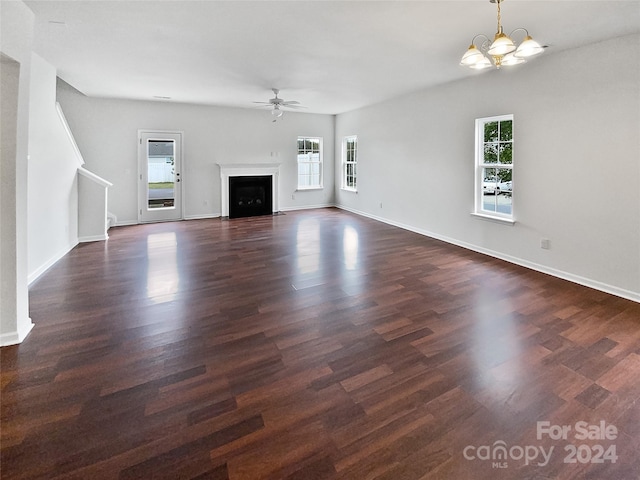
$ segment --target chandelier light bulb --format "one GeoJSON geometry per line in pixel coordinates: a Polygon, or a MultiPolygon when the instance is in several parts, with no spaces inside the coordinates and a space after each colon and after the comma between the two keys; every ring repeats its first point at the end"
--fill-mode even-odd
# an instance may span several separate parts
{"type": "Polygon", "coordinates": [[[529,35],[528,34],[523,41],[518,47],[514,53],[514,56],[520,58],[524,58],[536,55],[543,52],[544,48],[529,35]]]}
{"type": "Polygon", "coordinates": [[[478,61],[472,65],[469,67],[475,70],[481,70],[492,67],[492,63],[490,61],[486,56],[482,55],[482,58],[478,61]]]}
{"type": "Polygon", "coordinates": [[[505,55],[502,59],[501,64],[503,66],[511,66],[527,62],[524,58],[515,56],[515,53],[505,55]]]}
{"type": "Polygon", "coordinates": [[[461,60],[460,65],[471,66],[482,60],[484,57],[483,53],[478,49],[475,45],[471,44],[468,49],[463,56],[461,60]]]}
{"type": "Polygon", "coordinates": [[[492,56],[505,55],[513,52],[516,50],[516,46],[510,37],[505,34],[501,32],[496,33],[496,34],[493,42],[489,48],[487,53],[492,56]]]}

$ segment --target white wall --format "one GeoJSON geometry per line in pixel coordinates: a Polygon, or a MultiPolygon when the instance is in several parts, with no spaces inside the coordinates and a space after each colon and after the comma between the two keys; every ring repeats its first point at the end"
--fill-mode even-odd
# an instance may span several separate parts
{"type": "MultiPolygon", "coordinates": [[[[336,116],[336,160],[340,160],[340,142],[344,136],[358,134],[358,194],[336,190],[336,203],[343,208],[582,283],[640,301],[640,35],[633,35],[554,54],[552,49],[530,63],[510,69],[483,73],[468,79],[402,97],[395,100],[336,116]],[[514,227],[470,216],[474,206],[474,120],[478,117],[514,113],[514,227]],[[550,238],[551,250],[540,249],[540,238],[550,238]]],[[[340,168],[336,168],[336,186],[340,185],[340,168]]]]}
{"type": "Polygon", "coordinates": [[[334,116],[287,112],[281,120],[273,124],[268,111],[191,105],[166,102],[118,100],[86,97],[63,82],[59,82],[58,98],[85,161],[87,169],[113,183],[109,191],[109,211],[115,214],[120,225],[137,222],[137,133],[139,129],[184,132],[182,174],[185,218],[218,217],[221,211],[220,173],[218,163],[253,163],[280,162],[280,210],[333,205],[333,170],[334,116]],[[297,180],[296,149],[298,135],[324,137],[325,186],[323,190],[296,192],[297,180]]]}
{"type": "Polygon", "coordinates": [[[33,326],[29,316],[27,266],[27,169],[31,56],[33,36],[34,14],[21,2],[0,2],[0,52],[2,56],[1,89],[0,156],[0,346],[18,343],[24,339],[33,326]]]}
{"type": "Polygon", "coordinates": [[[28,202],[28,254],[29,280],[32,281],[63,256],[78,243],[78,205],[77,170],[81,165],[72,144],[67,136],[56,109],[56,69],[36,54],[33,54],[31,65],[31,83],[29,139],[28,202]]]}

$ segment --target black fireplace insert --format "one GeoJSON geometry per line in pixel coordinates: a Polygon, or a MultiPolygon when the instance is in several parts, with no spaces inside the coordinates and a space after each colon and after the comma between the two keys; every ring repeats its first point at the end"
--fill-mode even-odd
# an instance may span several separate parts
{"type": "Polygon", "coordinates": [[[272,190],[272,176],[269,175],[265,176],[239,176],[229,177],[229,218],[233,218],[264,215],[270,215],[273,213],[272,190]]]}

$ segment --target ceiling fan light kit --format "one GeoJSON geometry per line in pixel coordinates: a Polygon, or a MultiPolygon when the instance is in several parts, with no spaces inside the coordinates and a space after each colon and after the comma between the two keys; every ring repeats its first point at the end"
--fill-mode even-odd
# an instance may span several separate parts
{"type": "Polygon", "coordinates": [[[505,0],[490,0],[491,3],[496,3],[497,7],[497,31],[492,42],[485,34],[479,34],[474,37],[470,45],[460,61],[460,65],[475,69],[481,69],[490,68],[494,66],[499,69],[502,66],[508,66],[515,65],[526,62],[527,58],[542,53],[545,49],[531,37],[525,28],[516,28],[508,35],[504,34],[501,22],[501,4],[505,0]],[[525,36],[522,42],[517,46],[511,37],[516,33],[521,31],[524,32],[525,36]],[[484,39],[479,46],[476,46],[476,39],[484,39]]]}
{"type": "Polygon", "coordinates": [[[272,122],[276,122],[280,118],[283,116],[284,112],[283,108],[305,108],[297,101],[286,101],[283,99],[278,97],[279,89],[271,88],[275,96],[266,102],[252,102],[258,104],[262,107],[269,107],[271,110],[271,114],[273,119],[272,122]]]}

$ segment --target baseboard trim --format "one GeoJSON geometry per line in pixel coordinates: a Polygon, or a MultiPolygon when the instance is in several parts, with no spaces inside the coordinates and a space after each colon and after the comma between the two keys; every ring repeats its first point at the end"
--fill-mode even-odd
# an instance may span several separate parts
{"type": "Polygon", "coordinates": [[[384,223],[432,238],[443,241],[450,244],[499,259],[565,280],[600,291],[633,301],[640,303],[640,293],[624,289],[595,280],[577,275],[550,267],[542,265],[523,259],[505,254],[435,233],[381,217],[376,216],[341,205],[336,205],[337,208],[384,223]]]}
{"type": "Polygon", "coordinates": [[[122,221],[118,220],[117,222],[112,225],[112,227],[127,226],[137,225],[140,223],[136,220],[130,221],[122,221]]]}
{"type": "Polygon", "coordinates": [[[33,272],[28,275],[28,285],[30,285],[35,281],[51,267],[68,253],[80,243],[76,241],[76,243],[69,245],[68,248],[59,252],[39,267],[33,272]]]}
{"type": "Polygon", "coordinates": [[[217,218],[221,217],[221,213],[213,213],[211,214],[206,214],[192,215],[186,216],[185,215],[184,220],[195,220],[206,219],[217,218]]]}
{"type": "Polygon", "coordinates": [[[2,347],[19,344],[23,342],[34,326],[30,318],[27,319],[28,322],[26,326],[18,330],[4,334],[0,334],[0,347],[2,347]]]}
{"type": "Polygon", "coordinates": [[[286,207],[280,208],[280,211],[289,211],[306,210],[315,209],[326,208],[335,207],[335,205],[333,204],[319,204],[317,205],[312,205],[298,206],[286,207]]]}
{"type": "Polygon", "coordinates": [[[104,235],[96,235],[92,236],[80,237],[78,238],[78,242],[81,243],[99,241],[105,241],[109,239],[108,234],[105,233],[104,235]]]}

